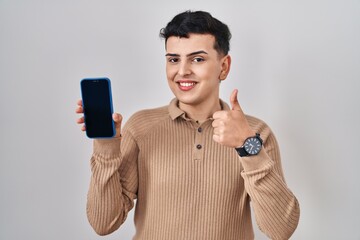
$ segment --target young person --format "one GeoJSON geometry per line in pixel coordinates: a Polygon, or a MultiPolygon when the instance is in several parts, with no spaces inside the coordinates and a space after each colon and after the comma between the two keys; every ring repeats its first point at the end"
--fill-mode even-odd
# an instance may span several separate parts
{"type": "MultiPolygon", "coordinates": [[[[209,240],[254,239],[250,210],[251,201],[259,228],[271,239],[288,239],[297,227],[299,216],[299,206],[296,198],[286,185],[282,169],[278,144],[272,131],[262,120],[244,114],[237,99],[237,89],[231,94],[229,106],[219,98],[220,81],[225,80],[230,70],[231,58],[228,54],[231,35],[227,26],[213,17],[209,13],[200,11],[194,12],[188,11],[176,15],[159,34],[165,39],[166,59],[166,69],[168,84],[175,97],[168,106],[136,112],[121,130],[121,114],[112,115],[118,131],[113,139],[94,140],[94,150],[91,160],[92,177],[88,194],[87,213],[90,224],[98,234],[103,235],[113,232],[124,222],[136,199],[135,220],[136,233],[133,240],[167,240],[204,239],[209,240]]],[[[78,103],[77,113],[83,114],[81,99],[78,103]]],[[[78,123],[83,124],[85,119],[79,118],[78,123]]]]}

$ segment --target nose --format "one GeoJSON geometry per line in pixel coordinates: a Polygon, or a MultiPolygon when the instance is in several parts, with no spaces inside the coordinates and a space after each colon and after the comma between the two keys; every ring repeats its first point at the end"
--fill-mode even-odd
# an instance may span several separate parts
{"type": "Polygon", "coordinates": [[[191,68],[190,64],[186,61],[184,61],[179,64],[178,75],[180,75],[182,77],[187,76],[191,74],[191,68]]]}

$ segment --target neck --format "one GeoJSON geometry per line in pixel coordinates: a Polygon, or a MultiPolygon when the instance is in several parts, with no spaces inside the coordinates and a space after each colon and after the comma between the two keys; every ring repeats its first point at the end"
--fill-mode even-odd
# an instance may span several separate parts
{"type": "Polygon", "coordinates": [[[188,104],[180,102],[179,103],[179,108],[183,110],[186,114],[188,118],[195,120],[201,123],[212,117],[215,112],[221,110],[221,107],[219,98],[217,98],[212,101],[208,101],[200,104],[188,104]]]}

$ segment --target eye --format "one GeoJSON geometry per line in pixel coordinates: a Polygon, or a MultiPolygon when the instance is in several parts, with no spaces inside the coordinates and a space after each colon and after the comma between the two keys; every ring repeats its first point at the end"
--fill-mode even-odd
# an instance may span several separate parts
{"type": "Polygon", "coordinates": [[[205,59],[201,57],[195,57],[194,59],[193,57],[193,62],[197,62],[196,63],[205,61],[205,59]]]}
{"type": "Polygon", "coordinates": [[[179,62],[179,59],[177,58],[168,58],[168,62],[171,63],[175,63],[179,62]]]}

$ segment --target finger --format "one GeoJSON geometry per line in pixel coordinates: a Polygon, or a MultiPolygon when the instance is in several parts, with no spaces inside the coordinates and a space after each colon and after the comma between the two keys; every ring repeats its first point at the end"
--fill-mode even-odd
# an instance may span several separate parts
{"type": "Polygon", "coordinates": [[[214,112],[212,117],[213,119],[217,119],[220,118],[220,113],[219,112],[221,111],[217,111],[215,112],[214,112]]]}
{"type": "Polygon", "coordinates": [[[218,119],[223,118],[226,116],[226,112],[228,111],[217,111],[213,114],[212,118],[214,119],[218,119]]]}
{"type": "Polygon", "coordinates": [[[122,119],[123,119],[121,114],[117,113],[113,113],[112,118],[113,116],[113,120],[115,123],[116,133],[115,137],[116,135],[116,137],[121,136],[121,125],[122,119]]]}
{"type": "Polygon", "coordinates": [[[217,128],[223,126],[224,126],[224,121],[220,119],[217,119],[212,122],[212,126],[213,128],[217,128]]]}
{"type": "Polygon", "coordinates": [[[212,123],[212,127],[214,128],[218,127],[218,120],[214,120],[212,123]]]}
{"type": "Polygon", "coordinates": [[[236,89],[234,89],[230,97],[230,101],[232,110],[237,110],[241,111],[241,108],[237,98],[238,90],[236,89]]]}
{"type": "Polygon", "coordinates": [[[81,99],[80,99],[77,101],[77,105],[82,106],[83,104],[81,99]]]}
{"type": "Polygon", "coordinates": [[[82,118],[77,119],[77,123],[79,124],[83,124],[84,122],[84,117],[80,117],[82,118]]]}
{"type": "Polygon", "coordinates": [[[81,128],[82,131],[86,131],[86,128],[84,124],[81,128]]]}
{"type": "Polygon", "coordinates": [[[219,128],[214,128],[213,133],[215,135],[220,136],[222,132],[223,131],[219,128]]]}
{"type": "Polygon", "coordinates": [[[75,112],[78,113],[83,113],[84,112],[82,106],[79,106],[77,107],[75,112]]]}
{"type": "Polygon", "coordinates": [[[219,143],[220,139],[220,137],[218,135],[214,134],[213,136],[213,140],[218,143],[219,143]]]}
{"type": "Polygon", "coordinates": [[[115,123],[121,123],[122,121],[122,115],[118,113],[113,113],[113,115],[112,116],[115,123]]]}
{"type": "Polygon", "coordinates": [[[213,140],[218,143],[222,145],[224,145],[223,140],[223,136],[215,134],[213,136],[213,140]]]}

